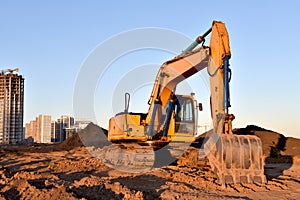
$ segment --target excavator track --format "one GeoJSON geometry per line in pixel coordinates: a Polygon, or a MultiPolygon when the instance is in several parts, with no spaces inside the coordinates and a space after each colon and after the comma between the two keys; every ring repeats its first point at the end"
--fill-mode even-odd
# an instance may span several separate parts
{"type": "Polygon", "coordinates": [[[113,144],[109,146],[107,146],[102,149],[101,148],[100,158],[104,163],[110,167],[118,170],[121,171],[133,173],[140,173],[144,172],[149,171],[152,169],[154,162],[155,158],[154,155],[154,151],[152,147],[148,146],[143,146],[136,144],[127,143],[125,144],[113,144]]]}

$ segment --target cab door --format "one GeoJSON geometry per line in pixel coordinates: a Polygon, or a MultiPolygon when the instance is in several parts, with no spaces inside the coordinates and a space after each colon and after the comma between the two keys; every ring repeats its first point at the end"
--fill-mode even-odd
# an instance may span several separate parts
{"type": "Polygon", "coordinates": [[[193,98],[189,97],[179,96],[177,100],[176,101],[174,109],[175,113],[175,129],[176,137],[178,137],[182,138],[182,140],[186,141],[187,139],[185,138],[190,138],[195,135],[195,109],[194,102],[193,98]]]}

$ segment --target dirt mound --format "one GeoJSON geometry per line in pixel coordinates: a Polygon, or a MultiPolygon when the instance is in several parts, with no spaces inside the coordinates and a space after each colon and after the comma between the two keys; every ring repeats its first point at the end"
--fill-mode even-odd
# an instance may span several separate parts
{"type": "Polygon", "coordinates": [[[243,135],[255,135],[259,137],[261,139],[263,148],[263,153],[265,157],[270,157],[274,158],[282,156],[291,156],[300,155],[300,139],[298,139],[290,137],[286,137],[282,134],[269,130],[253,125],[249,125],[245,128],[235,129],[233,130],[234,134],[243,135]]]}
{"type": "Polygon", "coordinates": [[[235,129],[234,132],[236,134],[256,135],[261,139],[264,157],[265,157],[265,163],[264,170],[266,176],[268,180],[271,180],[282,175],[287,174],[291,175],[292,174],[296,175],[300,173],[300,161],[299,157],[300,153],[300,139],[290,137],[286,137],[282,134],[269,130],[254,125],[250,125],[245,128],[235,129]]]}
{"type": "Polygon", "coordinates": [[[75,135],[74,133],[74,135],[63,142],[59,144],[58,143],[58,147],[60,147],[62,149],[71,149],[75,147],[83,146],[83,145],[79,136],[77,132],[75,135]]]}
{"type": "Polygon", "coordinates": [[[108,131],[106,129],[102,128],[97,125],[90,123],[87,127],[82,130],[78,133],[69,138],[63,142],[57,145],[57,147],[61,149],[68,150],[77,147],[84,146],[88,146],[101,147],[106,146],[110,143],[107,140],[107,135],[108,131]]]}
{"type": "Polygon", "coordinates": [[[284,151],[282,151],[282,155],[290,155],[295,156],[300,154],[300,139],[292,138],[293,137],[289,137],[286,139],[286,143],[284,151]]]}
{"type": "Polygon", "coordinates": [[[87,127],[78,133],[79,136],[83,145],[86,146],[93,146],[96,148],[101,148],[105,146],[107,146],[111,144],[108,140],[107,138],[108,132],[107,130],[99,126],[92,123],[90,123],[87,127]]]}

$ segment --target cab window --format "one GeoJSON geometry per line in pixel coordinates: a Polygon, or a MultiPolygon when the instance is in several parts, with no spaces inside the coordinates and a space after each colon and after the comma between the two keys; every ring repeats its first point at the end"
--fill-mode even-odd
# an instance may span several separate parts
{"type": "Polygon", "coordinates": [[[181,98],[178,103],[175,104],[175,109],[176,121],[193,121],[193,103],[191,99],[187,98],[181,98]]]}

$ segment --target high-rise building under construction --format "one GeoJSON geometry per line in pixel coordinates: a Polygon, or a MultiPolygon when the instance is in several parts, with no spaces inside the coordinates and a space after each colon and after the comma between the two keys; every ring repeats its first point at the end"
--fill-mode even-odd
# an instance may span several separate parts
{"type": "Polygon", "coordinates": [[[13,72],[19,69],[9,70],[4,70],[0,71],[0,143],[7,144],[12,144],[20,142],[24,139],[23,128],[23,118],[24,96],[24,78],[20,75],[13,72]]]}

